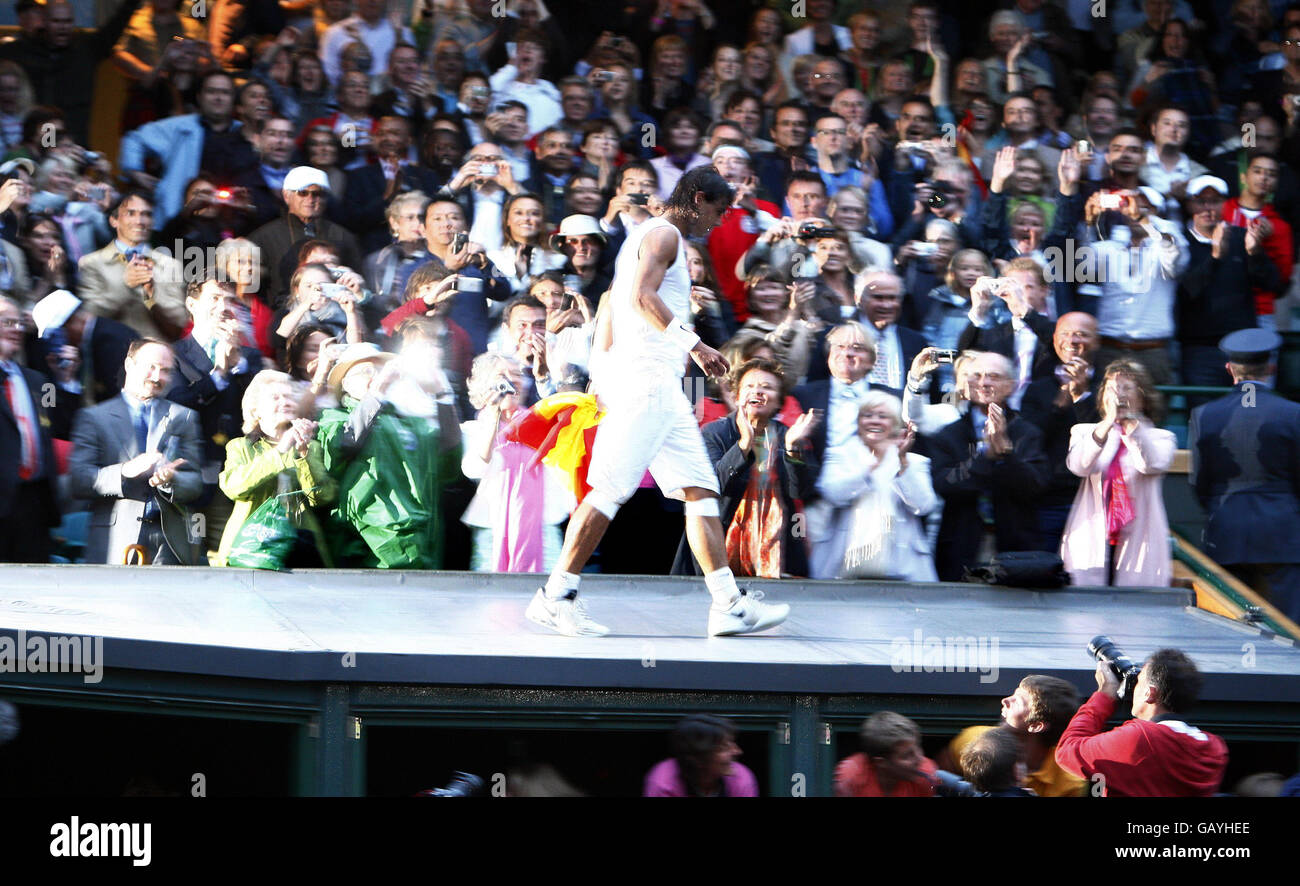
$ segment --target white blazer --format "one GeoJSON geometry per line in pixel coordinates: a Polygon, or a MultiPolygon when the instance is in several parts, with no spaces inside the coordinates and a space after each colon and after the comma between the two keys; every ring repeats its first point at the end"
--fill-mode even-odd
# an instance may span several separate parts
{"type": "Polygon", "coordinates": [[[921,519],[939,504],[930,479],[930,459],[913,453],[907,455],[907,469],[900,476],[897,449],[892,446],[879,461],[860,439],[854,438],[835,452],[823,467],[817,486],[823,498],[835,507],[825,554],[828,566],[834,561],[835,576],[841,574],[854,523],[855,504],[862,495],[873,489],[892,489],[893,519],[893,571],[896,578],[912,582],[938,581],[932,551],[921,519]]]}

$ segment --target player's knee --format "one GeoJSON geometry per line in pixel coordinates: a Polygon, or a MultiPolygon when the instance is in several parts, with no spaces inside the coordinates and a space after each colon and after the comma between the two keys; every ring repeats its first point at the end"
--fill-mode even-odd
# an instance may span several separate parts
{"type": "Polygon", "coordinates": [[[584,501],[608,519],[612,521],[624,502],[616,500],[613,496],[594,489],[585,496],[584,501]]]}
{"type": "Polygon", "coordinates": [[[713,496],[704,498],[687,500],[684,505],[684,512],[687,517],[719,517],[718,499],[713,496]]]}

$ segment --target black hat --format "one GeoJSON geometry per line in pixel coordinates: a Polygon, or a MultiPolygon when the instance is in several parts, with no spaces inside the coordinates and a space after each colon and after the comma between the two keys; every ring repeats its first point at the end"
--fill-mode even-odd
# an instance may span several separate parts
{"type": "Polygon", "coordinates": [[[1271,362],[1274,358],[1274,353],[1281,347],[1283,340],[1276,332],[1258,328],[1247,328],[1230,333],[1220,341],[1219,346],[1231,362],[1241,364],[1258,364],[1271,362]]]}

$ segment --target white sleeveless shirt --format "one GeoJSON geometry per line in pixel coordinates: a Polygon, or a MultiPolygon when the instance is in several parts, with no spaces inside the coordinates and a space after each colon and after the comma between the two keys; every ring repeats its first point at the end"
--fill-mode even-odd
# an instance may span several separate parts
{"type": "Polygon", "coordinates": [[[686,356],[678,345],[671,341],[635,309],[633,290],[642,242],[651,231],[668,228],[677,239],[676,257],[665,273],[657,294],[677,320],[690,327],[690,293],[691,285],[682,236],[672,223],[661,217],[645,221],[628,234],[615,262],[615,273],[610,292],[613,343],[607,362],[607,369],[612,373],[628,379],[638,375],[649,374],[679,378],[684,375],[686,356]]]}

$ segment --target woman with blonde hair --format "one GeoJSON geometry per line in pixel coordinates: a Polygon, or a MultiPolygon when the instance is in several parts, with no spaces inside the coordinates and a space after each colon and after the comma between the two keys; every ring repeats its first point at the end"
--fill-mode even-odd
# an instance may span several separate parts
{"type": "Polygon", "coordinates": [[[903,422],[901,404],[897,397],[881,391],[870,391],[859,402],[856,437],[845,446],[830,452],[817,484],[818,491],[835,509],[831,524],[831,543],[814,549],[814,557],[827,559],[813,564],[813,578],[857,577],[898,579],[915,582],[938,581],[922,518],[939,504],[930,479],[930,459],[911,452],[916,430],[903,422]]]}
{"type": "Polygon", "coordinates": [[[315,544],[316,556],[310,555],[310,544],[301,543],[282,566],[333,565],[322,530],[311,508],[335,501],[338,484],[325,469],[321,447],[316,439],[317,423],[300,415],[301,394],[288,374],[273,370],[263,370],[254,377],[244,394],[242,404],[244,436],[227,442],[225,466],[218,480],[221,491],[234,502],[213,566],[225,566],[245,523],[254,512],[273,496],[284,495],[286,511],[297,526],[309,532],[315,544]]]}
{"type": "Polygon", "coordinates": [[[1162,411],[1162,401],[1146,368],[1135,361],[1117,360],[1108,366],[1099,390],[1101,422],[1073,426],[1066,464],[1070,471],[1083,479],[1064,531],[1060,555],[1075,585],[1168,586],[1171,573],[1169,530],[1162,494],[1163,476],[1171,465],[1177,446],[1174,434],[1154,426],[1162,411]]]}

